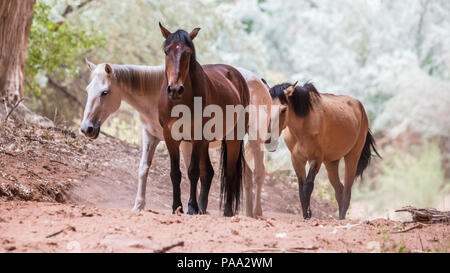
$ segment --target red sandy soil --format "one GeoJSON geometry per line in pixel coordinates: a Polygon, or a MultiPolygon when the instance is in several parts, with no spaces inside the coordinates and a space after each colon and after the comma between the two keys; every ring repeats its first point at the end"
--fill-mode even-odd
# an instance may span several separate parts
{"type": "MultiPolygon", "coordinates": [[[[222,218],[219,209],[219,190],[217,178],[213,181],[209,203],[210,215],[201,216],[171,215],[172,192],[168,166],[168,156],[163,145],[157,151],[150,171],[147,192],[147,210],[140,213],[131,212],[135,197],[140,148],[103,135],[97,141],[91,141],[77,134],[68,131],[15,126],[11,123],[0,125],[0,252],[166,252],[430,252],[450,252],[450,226],[444,224],[420,226],[409,231],[396,233],[416,225],[381,219],[365,222],[351,220],[337,221],[335,205],[316,198],[312,202],[313,220],[305,221],[300,217],[297,184],[281,173],[267,175],[263,193],[264,218],[252,219],[241,215],[231,218],[222,218]],[[183,244],[169,249],[163,249],[178,243],[183,244]]],[[[182,198],[186,210],[188,195],[188,184],[183,177],[182,198]]]]}

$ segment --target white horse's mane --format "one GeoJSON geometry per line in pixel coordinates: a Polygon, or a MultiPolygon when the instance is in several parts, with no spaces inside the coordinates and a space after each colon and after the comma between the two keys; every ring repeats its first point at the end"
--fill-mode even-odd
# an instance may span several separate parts
{"type": "Polygon", "coordinates": [[[127,65],[112,65],[114,75],[118,83],[131,88],[132,92],[145,92],[148,90],[159,90],[161,86],[164,79],[164,66],[149,66],[127,65]]]}

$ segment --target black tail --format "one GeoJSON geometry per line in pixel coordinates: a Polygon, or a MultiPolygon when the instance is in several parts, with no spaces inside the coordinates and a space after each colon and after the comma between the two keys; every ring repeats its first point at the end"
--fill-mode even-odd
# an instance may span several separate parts
{"type": "Polygon", "coordinates": [[[220,167],[221,171],[221,194],[220,207],[222,207],[223,200],[224,202],[231,201],[232,207],[231,207],[232,211],[231,212],[233,216],[239,210],[240,200],[240,195],[242,188],[242,180],[245,161],[244,156],[244,141],[242,141],[241,145],[238,159],[236,163],[235,170],[235,174],[234,178],[226,178],[227,162],[227,150],[226,141],[222,139],[221,156],[221,163],[220,167]],[[234,209],[233,207],[234,203],[234,209]]]}
{"type": "Polygon", "coordinates": [[[368,166],[370,162],[372,155],[372,149],[380,159],[381,158],[382,158],[376,149],[376,144],[374,139],[370,130],[367,133],[365,145],[364,146],[358,163],[356,175],[361,177],[362,180],[363,174],[363,173],[368,166]]]}

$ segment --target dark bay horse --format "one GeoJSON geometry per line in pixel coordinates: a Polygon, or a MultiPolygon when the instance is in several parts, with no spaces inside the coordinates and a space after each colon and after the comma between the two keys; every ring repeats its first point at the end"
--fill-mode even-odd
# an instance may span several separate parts
{"type": "MultiPolygon", "coordinates": [[[[183,140],[192,143],[192,150],[188,176],[191,184],[190,197],[188,205],[188,214],[206,213],[209,191],[214,172],[209,155],[209,141],[202,133],[199,139],[195,132],[198,126],[203,127],[210,118],[201,117],[197,119],[193,114],[190,119],[191,125],[190,135],[180,140],[174,137],[172,127],[178,118],[171,115],[173,109],[177,106],[183,105],[188,107],[191,113],[200,110],[202,113],[204,108],[210,105],[216,105],[225,113],[227,106],[248,106],[250,98],[248,86],[243,76],[233,67],[221,64],[201,66],[197,61],[193,41],[200,29],[196,28],[189,34],[182,29],[172,33],[159,24],[162,34],[166,38],[163,46],[165,55],[165,79],[161,91],[161,96],[159,102],[159,120],[163,130],[164,139],[169,152],[171,164],[171,178],[173,186],[173,212],[182,207],[180,189],[181,174],[179,165],[180,157],[179,145],[183,140]],[[201,109],[194,109],[194,98],[201,98],[201,109]],[[200,177],[201,187],[198,204],[196,193],[197,184],[200,177]]],[[[245,164],[243,148],[243,139],[239,139],[237,135],[240,114],[237,119],[233,114],[233,121],[223,121],[222,148],[221,205],[224,201],[224,216],[233,216],[239,208],[242,174],[245,164]],[[227,123],[232,124],[232,128],[226,127],[227,123]],[[230,134],[234,137],[228,139],[230,134]]],[[[244,129],[248,132],[248,114],[245,112],[244,129]]]]}
{"type": "MultiPolygon", "coordinates": [[[[365,110],[361,102],[351,97],[328,94],[320,94],[310,82],[302,86],[287,84],[277,85],[269,90],[273,101],[271,122],[273,128],[279,127],[277,132],[274,128],[270,133],[272,138],[277,138],[284,129],[284,139],[291,154],[291,160],[297,176],[299,185],[299,193],[304,219],[311,219],[310,199],[314,186],[314,179],[323,163],[326,167],[329,179],[335,191],[335,196],[339,206],[339,219],[345,219],[350,203],[352,186],[356,176],[361,176],[369,164],[372,154],[372,150],[380,157],[375,147],[375,141],[369,129],[368,120],[365,110]],[[341,157],[345,159],[345,173],[344,186],[340,181],[338,169],[341,157]],[[307,162],[311,165],[307,176],[305,168],[307,162]],[[278,105],[277,110],[274,105],[278,105]]],[[[276,148],[276,144],[268,149],[276,148]]]]}

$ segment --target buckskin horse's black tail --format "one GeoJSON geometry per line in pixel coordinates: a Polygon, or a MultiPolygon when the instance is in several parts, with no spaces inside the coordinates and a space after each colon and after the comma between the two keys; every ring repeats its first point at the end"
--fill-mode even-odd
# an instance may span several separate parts
{"type": "MultiPolygon", "coordinates": [[[[226,178],[227,162],[227,148],[226,141],[222,139],[221,154],[221,163],[220,167],[221,171],[221,195],[220,206],[221,208],[224,201],[231,200],[232,205],[231,212],[233,216],[239,210],[240,200],[240,195],[242,188],[242,180],[245,161],[244,154],[244,141],[241,142],[241,144],[238,159],[235,166],[229,166],[235,169],[235,174],[234,178],[226,178]],[[234,203],[234,208],[232,207],[234,203]]],[[[231,216],[230,214],[225,216],[231,216]]]]}
{"type": "Polygon", "coordinates": [[[366,140],[358,163],[356,175],[360,176],[361,180],[363,176],[363,173],[368,166],[370,162],[372,155],[372,150],[374,151],[376,155],[380,158],[382,158],[376,149],[376,144],[374,139],[370,130],[367,133],[366,140]]]}

